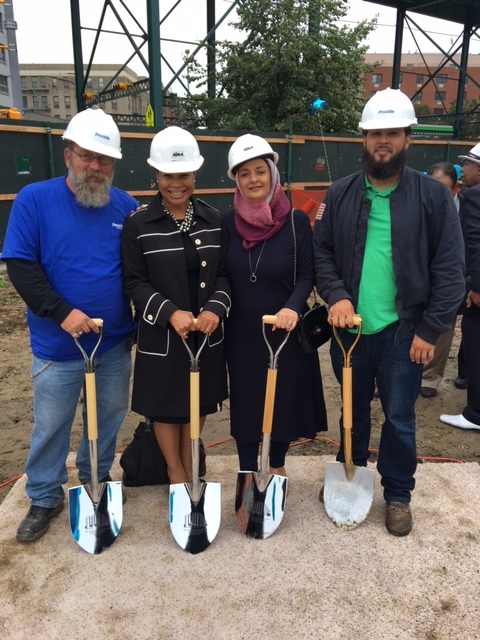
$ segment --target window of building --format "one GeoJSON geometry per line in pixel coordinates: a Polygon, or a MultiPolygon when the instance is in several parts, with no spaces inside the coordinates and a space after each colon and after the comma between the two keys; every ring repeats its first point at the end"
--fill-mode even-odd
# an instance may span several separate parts
{"type": "Polygon", "coordinates": [[[377,92],[376,90],[372,90],[370,93],[370,97],[373,97],[377,92]]]}
{"type": "Polygon", "coordinates": [[[407,69],[412,69],[414,65],[412,64],[414,63],[407,63],[406,66],[407,69]]]}
{"type": "Polygon", "coordinates": [[[70,87],[70,83],[68,79],[66,78],[64,78],[63,81],[63,88],[65,89],[69,89],[70,87]]]}
{"type": "Polygon", "coordinates": [[[420,91],[414,96],[413,101],[415,103],[420,103],[422,98],[422,92],[420,91]]]}
{"type": "Polygon", "coordinates": [[[0,93],[4,93],[7,94],[9,93],[8,88],[8,80],[7,76],[0,75],[0,93]]]}
{"type": "Polygon", "coordinates": [[[66,95],[64,98],[65,102],[65,108],[69,109],[71,106],[71,101],[70,96],[66,95]]]}
{"type": "Polygon", "coordinates": [[[46,87],[46,78],[43,76],[39,78],[40,82],[40,88],[45,89],[46,87]]]}
{"type": "Polygon", "coordinates": [[[41,96],[41,108],[44,109],[48,109],[48,97],[46,96],[41,96]]]}
{"type": "Polygon", "coordinates": [[[401,72],[399,75],[399,84],[402,84],[403,80],[403,75],[401,72]]]}
{"type": "Polygon", "coordinates": [[[33,107],[34,109],[38,109],[40,104],[38,95],[37,97],[35,94],[33,97],[33,107]]]}
{"type": "Polygon", "coordinates": [[[379,84],[381,84],[383,81],[383,74],[374,74],[376,73],[372,74],[372,83],[376,85],[379,84]]]}
{"type": "Polygon", "coordinates": [[[31,78],[31,87],[33,88],[37,88],[37,77],[33,76],[31,78]]]}
{"type": "Polygon", "coordinates": [[[437,84],[439,85],[443,85],[447,83],[447,75],[445,74],[437,74],[436,79],[437,84]]]}
{"type": "Polygon", "coordinates": [[[21,87],[22,89],[26,89],[26,78],[25,76],[21,76],[20,80],[21,82],[21,87]]]}
{"type": "Polygon", "coordinates": [[[24,95],[22,95],[22,105],[24,109],[28,109],[28,96],[24,95]]]}
{"type": "Polygon", "coordinates": [[[87,89],[92,89],[92,80],[90,76],[87,80],[87,81],[86,85],[87,89]]]}
{"type": "Polygon", "coordinates": [[[56,109],[60,108],[59,107],[59,97],[57,96],[53,96],[53,107],[56,109]]]}
{"type": "Polygon", "coordinates": [[[65,117],[65,118],[67,122],[71,120],[72,117],[71,114],[67,114],[65,117]]]}
{"type": "Polygon", "coordinates": [[[118,108],[118,104],[117,100],[112,100],[111,103],[111,107],[113,110],[117,110],[118,108]]]}
{"type": "Polygon", "coordinates": [[[0,31],[2,32],[4,31],[3,22],[3,15],[4,14],[0,13],[0,31]]]}
{"type": "Polygon", "coordinates": [[[2,63],[6,63],[6,50],[4,49],[0,49],[0,62],[2,63]]]}
{"type": "Polygon", "coordinates": [[[51,79],[52,83],[52,88],[56,88],[57,86],[57,78],[53,78],[51,79]]]}
{"type": "Polygon", "coordinates": [[[444,101],[446,96],[446,92],[444,91],[436,91],[434,97],[435,102],[444,101]]]}
{"type": "Polygon", "coordinates": [[[422,85],[423,83],[423,75],[421,74],[417,74],[416,77],[416,84],[418,85],[422,85]]]}
{"type": "Polygon", "coordinates": [[[104,78],[102,77],[98,77],[98,89],[103,89],[104,85],[104,78]]]}

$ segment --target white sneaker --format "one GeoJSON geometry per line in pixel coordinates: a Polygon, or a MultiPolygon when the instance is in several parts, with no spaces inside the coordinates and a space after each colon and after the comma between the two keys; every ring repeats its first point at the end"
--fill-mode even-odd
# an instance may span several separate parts
{"type": "Polygon", "coordinates": [[[444,414],[440,416],[440,421],[444,423],[457,428],[464,429],[480,430],[480,425],[471,422],[464,417],[463,414],[453,415],[448,415],[444,414]]]}

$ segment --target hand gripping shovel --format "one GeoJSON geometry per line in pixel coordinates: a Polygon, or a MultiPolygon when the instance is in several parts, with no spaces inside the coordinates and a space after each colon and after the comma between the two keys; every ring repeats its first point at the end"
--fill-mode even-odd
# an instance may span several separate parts
{"type": "Polygon", "coordinates": [[[275,324],[275,316],[263,316],[262,323],[263,336],[270,354],[269,367],[267,373],[267,381],[262,430],[261,463],[259,472],[238,471],[235,504],[236,516],[241,529],[246,536],[258,539],[264,539],[270,536],[278,527],[283,517],[287,490],[287,477],[267,473],[272,427],[277,374],[277,362],[281,350],[288,340],[290,333],[286,333],[285,337],[274,354],[265,332],[265,324],[275,324]]]}
{"type": "Polygon", "coordinates": [[[85,360],[85,398],[87,417],[87,435],[89,443],[91,478],[91,484],[70,488],[68,494],[70,526],[73,538],[87,553],[98,554],[110,547],[117,537],[122,523],[123,513],[123,508],[121,482],[108,482],[100,483],[98,479],[98,461],[97,442],[98,436],[97,413],[94,361],[94,357],[102,339],[103,325],[103,319],[93,319],[100,329],[98,341],[89,357],[77,339],[75,341],[85,360]]]}
{"type": "Polygon", "coordinates": [[[171,530],[176,541],[181,548],[193,554],[201,553],[209,546],[216,536],[219,530],[221,515],[221,489],[219,483],[205,482],[200,481],[199,474],[200,455],[199,450],[200,426],[200,383],[199,358],[208,338],[206,334],[195,356],[185,340],[183,341],[191,359],[190,382],[190,437],[192,457],[192,483],[170,484],[169,497],[169,519],[171,530]]]}
{"type": "Polygon", "coordinates": [[[352,374],[351,355],[361,335],[361,320],[360,316],[355,316],[354,322],[358,327],[358,332],[353,344],[346,351],[334,326],[333,334],[342,352],[343,357],[342,378],[342,405],[343,439],[345,463],[337,462],[326,462],[326,469],[324,491],[324,504],[327,514],[336,525],[345,530],[356,528],[367,516],[373,500],[374,478],[374,470],[363,467],[354,466],[352,459],[352,374]]]}

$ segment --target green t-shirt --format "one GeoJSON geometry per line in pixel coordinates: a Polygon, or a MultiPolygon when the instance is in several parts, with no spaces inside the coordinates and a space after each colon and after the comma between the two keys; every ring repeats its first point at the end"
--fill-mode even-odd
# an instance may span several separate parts
{"type": "Polygon", "coordinates": [[[358,303],[356,311],[362,318],[362,333],[367,334],[377,333],[398,320],[395,304],[397,289],[393,267],[391,239],[391,226],[389,196],[396,187],[392,187],[379,191],[370,184],[365,175],[366,196],[371,202],[371,208],[368,219],[365,251],[360,282],[358,303]]]}

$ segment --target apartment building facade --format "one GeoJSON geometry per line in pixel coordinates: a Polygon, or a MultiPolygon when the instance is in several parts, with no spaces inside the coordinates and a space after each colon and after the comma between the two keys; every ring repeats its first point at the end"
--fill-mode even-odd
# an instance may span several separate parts
{"type": "Polygon", "coordinates": [[[4,0],[0,0],[0,109],[9,109],[14,106],[13,99],[13,95],[11,81],[11,74],[9,57],[8,52],[7,23],[4,0]]]}
{"type": "MultiPolygon", "coordinates": [[[[433,115],[442,116],[449,112],[452,102],[456,101],[459,81],[459,69],[451,60],[441,68],[435,76],[434,82],[426,82],[446,60],[442,54],[403,53],[401,58],[400,79],[400,89],[410,97],[418,104],[428,105],[432,110],[433,115]]],[[[375,92],[392,86],[393,54],[379,53],[367,53],[364,60],[369,64],[379,64],[373,71],[365,75],[364,86],[364,99],[369,99],[375,92]]],[[[480,101],[480,89],[474,82],[480,83],[480,54],[470,54],[468,62],[468,73],[475,82],[467,78],[464,96],[464,100],[480,101]]],[[[461,56],[457,55],[453,58],[459,65],[461,56]]]]}
{"type": "MultiPolygon", "coordinates": [[[[19,64],[23,114],[25,119],[68,122],[77,112],[74,64],[19,64]]],[[[149,91],[145,90],[131,95],[120,96],[112,100],[102,100],[101,92],[112,87],[108,84],[118,71],[118,65],[108,65],[92,64],[85,92],[90,96],[101,96],[97,104],[114,118],[120,115],[144,117],[149,101],[149,91]]],[[[124,83],[130,85],[144,79],[126,66],[121,74],[115,78],[115,83],[124,83]]]]}

